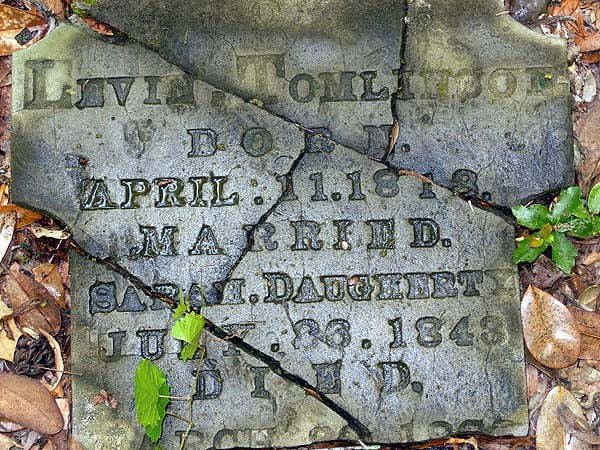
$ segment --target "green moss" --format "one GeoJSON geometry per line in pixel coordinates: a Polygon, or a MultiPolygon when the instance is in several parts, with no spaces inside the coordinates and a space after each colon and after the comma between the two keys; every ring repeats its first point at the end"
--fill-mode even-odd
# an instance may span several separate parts
{"type": "Polygon", "coordinates": [[[88,15],[87,8],[98,5],[98,0],[76,0],[78,1],[71,4],[71,9],[74,14],[84,17],[88,15]]]}

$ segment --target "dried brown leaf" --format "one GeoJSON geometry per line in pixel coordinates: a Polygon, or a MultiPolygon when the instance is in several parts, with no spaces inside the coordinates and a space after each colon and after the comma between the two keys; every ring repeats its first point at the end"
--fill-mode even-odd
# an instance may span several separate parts
{"type": "Polygon", "coordinates": [[[581,334],[597,338],[600,338],[600,314],[596,312],[588,311],[580,308],[572,307],[568,307],[568,308],[576,322],[578,328],[581,334]]]}
{"type": "Polygon", "coordinates": [[[10,437],[6,435],[2,434],[0,434],[0,450],[9,450],[13,448],[15,446],[17,446],[17,442],[15,441],[10,437]]]}
{"type": "Polygon", "coordinates": [[[600,339],[591,336],[581,335],[581,347],[579,359],[588,360],[600,361],[600,339]]]}
{"type": "Polygon", "coordinates": [[[569,310],[550,294],[531,285],[524,295],[521,306],[525,342],[532,356],[543,365],[553,368],[562,368],[570,366],[577,361],[580,351],[581,336],[576,323],[569,310]]]}
{"type": "Polygon", "coordinates": [[[13,237],[17,220],[17,216],[15,212],[0,213],[0,261],[4,258],[12,242],[13,237]]]}
{"type": "Polygon", "coordinates": [[[598,306],[598,300],[600,297],[600,285],[594,285],[592,286],[588,286],[577,299],[577,303],[581,306],[589,308],[593,310],[596,310],[598,306]]]}
{"type": "Polygon", "coordinates": [[[6,5],[0,5],[0,31],[15,30],[19,31],[25,28],[42,25],[46,23],[42,18],[37,15],[30,12],[19,9],[6,5]]]}
{"type": "Polygon", "coordinates": [[[63,0],[42,0],[44,6],[56,16],[60,19],[66,19],[65,12],[65,8],[63,0]]]}
{"type": "Polygon", "coordinates": [[[568,16],[573,14],[577,9],[579,5],[579,0],[561,0],[560,3],[552,5],[549,11],[550,15],[555,16],[559,16],[564,15],[568,16]]]}
{"type": "Polygon", "coordinates": [[[16,205],[7,205],[3,206],[0,206],[0,213],[15,211],[17,215],[17,219],[16,228],[20,229],[37,221],[42,218],[42,215],[34,211],[28,210],[24,208],[20,207],[16,205]]]}
{"type": "Polygon", "coordinates": [[[61,321],[61,317],[58,305],[50,293],[39,283],[21,271],[19,265],[15,263],[10,267],[8,275],[5,278],[5,282],[4,291],[10,303],[17,321],[21,328],[28,327],[37,330],[43,329],[52,334],[56,334],[60,329],[61,321]]]}
{"type": "Polygon", "coordinates": [[[100,404],[104,404],[108,407],[115,409],[117,408],[119,404],[117,400],[114,398],[113,394],[103,389],[98,394],[94,395],[91,401],[92,406],[96,406],[100,404]]]}
{"type": "Polygon", "coordinates": [[[70,235],[67,231],[63,230],[51,229],[37,225],[33,225],[29,228],[33,235],[37,238],[43,238],[43,237],[55,239],[60,240],[69,239],[70,235]]]}
{"type": "Polygon", "coordinates": [[[575,437],[566,430],[562,425],[559,413],[559,408],[565,408],[569,410],[577,417],[585,420],[583,409],[574,396],[565,388],[559,385],[553,388],[546,397],[540,411],[537,423],[536,445],[538,450],[591,450],[591,446],[575,437]]]}
{"type": "Polygon", "coordinates": [[[58,266],[50,263],[45,263],[37,266],[32,269],[36,281],[42,284],[54,298],[59,307],[63,308],[67,307],[65,296],[65,287],[61,275],[58,270],[58,266]]]}
{"type": "Polygon", "coordinates": [[[90,17],[83,17],[83,19],[86,23],[90,29],[98,33],[109,36],[113,36],[115,33],[113,29],[108,25],[104,23],[98,21],[90,17]]]}
{"type": "Polygon", "coordinates": [[[55,434],[63,430],[64,422],[62,414],[50,392],[38,382],[30,378],[11,374],[3,373],[0,377],[0,415],[8,420],[21,424],[30,429],[43,434],[55,434]]]}
{"type": "Polygon", "coordinates": [[[10,319],[5,322],[5,326],[9,329],[10,333],[4,328],[0,328],[0,359],[12,362],[14,361],[14,356],[18,341],[19,338],[22,334],[16,325],[14,319],[10,319]]]}
{"type": "Polygon", "coordinates": [[[55,381],[50,385],[43,382],[51,392],[54,392],[58,386],[62,378],[64,371],[64,363],[60,346],[58,342],[48,333],[42,329],[39,329],[40,333],[47,339],[49,344],[52,349],[54,354],[55,366],[54,368],[56,377],[55,381]]]}
{"type": "Polygon", "coordinates": [[[600,33],[592,33],[584,36],[575,36],[574,42],[579,48],[580,52],[584,53],[589,52],[600,50],[600,33]]]}

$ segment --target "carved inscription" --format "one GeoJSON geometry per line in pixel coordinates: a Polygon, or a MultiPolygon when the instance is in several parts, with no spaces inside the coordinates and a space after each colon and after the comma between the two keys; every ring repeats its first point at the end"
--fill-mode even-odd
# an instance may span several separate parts
{"type": "MultiPolygon", "coordinates": [[[[168,373],[173,396],[191,396],[195,427],[190,430],[168,418],[165,430],[165,448],[175,447],[185,435],[188,448],[282,447],[319,441],[364,439],[338,412],[343,410],[366,426],[377,443],[416,440],[463,432],[515,434],[525,422],[520,415],[524,396],[516,367],[522,360],[515,273],[510,260],[514,231],[497,217],[470,206],[464,199],[472,196],[495,201],[472,167],[452,166],[449,189],[438,188],[432,175],[409,177],[367,156],[388,147],[393,118],[368,112],[373,106],[394,104],[411,112],[434,104],[446,108],[464,108],[476,99],[516,102],[528,97],[562,95],[550,68],[498,67],[451,71],[424,68],[418,73],[370,63],[370,46],[363,47],[364,64],[353,58],[343,65],[315,54],[321,65],[302,68],[290,53],[240,48],[228,63],[236,66],[232,74],[251,96],[244,100],[187,75],[157,59],[134,71],[108,65],[106,70],[84,69],[76,54],[28,57],[20,69],[22,86],[15,100],[21,115],[43,122],[64,115],[51,138],[42,134],[27,161],[43,157],[46,165],[29,178],[64,181],[44,195],[51,211],[68,222],[74,236],[89,253],[114,261],[157,293],[176,300],[184,294],[192,307],[230,335],[222,340],[205,331],[201,347],[189,362],[180,361],[181,343],[170,338],[171,313],[160,300],[149,298],[136,281],[73,255],[75,351],[98,364],[77,361],[76,371],[85,372],[84,382],[74,382],[77,399],[90,399],[86,389],[117,391],[131,385],[122,381],[141,357],[154,361],[168,373]],[[362,107],[369,109],[355,129],[366,145],[351,149],[340,141],[336,122],[322,118],[300,128],[256,106],[285,104],[346,114],[362,107]],[[285,373],[311,387],[301,388],[282,377],[285,373]],[[104,373],[120,374],[113,386],[104,373]],[[333,409],[317,401],[318,396],[336,405],[333,409]],[[71,128],[85,119],[85,130],[71,128]],[[463,398],[477,399],[464,408],[463,398]],[[503,387],[515,387],[508,397],[503,387]]],[[[131,56],[106,44],[98,44],[98,54],[129,61],[131,56]]],[[[133,422],[130,407],[114,413],[124,428],[133,422]]],[[[411,153],[411,143],[398,142],[391,152],[411,153]]],[[[16,140],[17,152],[24,153],[28,139],[16,140]]],[[[126,429],[113,432],[121,439],[129,439],[126,429]]],[[[111,448],[131,448],[120,441],[111,448]]]]}

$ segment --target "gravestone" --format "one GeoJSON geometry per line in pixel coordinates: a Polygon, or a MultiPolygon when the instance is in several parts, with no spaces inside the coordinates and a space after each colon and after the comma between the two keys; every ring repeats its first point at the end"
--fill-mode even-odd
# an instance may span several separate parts
{"type": "Polygon", "coordinates": [[[187,71],[225,91],[241,96],[288,120],[307,127],[326,126],[335,141],[375,158],[384,159],[395,167],[429,174],[436,183],[504,207],[526,201],[543,192],[557,190],[573,183],[570,94],[565,42],[527,29],[503,13],[505,0],[351,0],[317,1],[269,0],[235,1],[151,0],[145,1],[99,0],[76,2],[82,9],[133,37],[187,71]],[[401,124],[395,149],[389,149],[389,135],[395,118],[401,124]],[[548,176],[547,167],[553,167],[554,176],[548,176]]]}
{"type": "MultiPolygon", "coordinates": [[[[71,255],[73,314],[73,371],[84,375],[73,379],[74,434],[88,448],[149,448],[135,422],[132,395],[133,370],[141,358],[150,358],[166,370],[175,396],[193,395],[193,426],[185,448],[212,448],[293,446],[336,440],[384,443],[415,441],[463,433],[526,434],[528,423],[517,274],[511,260],[514,230],[497,212],[476,208],[447,189],[419,176],[401,176],[369,151],[356,151],[352,129],[362,114],[391,118],[391,101],[374,103],[356,116],[344,102],[295,112],[312,120],[309,129],[290,120],[285,109],[275,111],[262,100],[248,101],[234,82],[225,86],[206,76],[196,79],[138,44],[110,44],[64,23],[37,45],[15,55],[13,74],[12,194],[15,203],[46,212],[67,224],[81,250],[71,255]],[[206,357],[183,363],[178,358],[179,345],[169,337],[170,311],[150,291],[175,298],[180,288],[215,326],[205,334],[206,357]],[[90,406],[91,397],[103,388],[115,394],[122,405],[116,410],[90,406]]],[[[274,36],[289,33],[290,43],[303,42],[308,55],[297,60],[297,65],[330,62],[330,44],[338,42],[343,54],[362,48],[382,48],[371,57],[390,73],[400,58],[388,63],[382,55],[401,51],[403,34],[391,25],[405,14],[393,1],[386,14],[378,2],[348,3],[355,8],[372,7],[372,14],[339,16],[347,28],[326,27],[319,41],[294,40],[295,33],[302,34],[328,23],[319,3],[285,15],[285,27],[264,39],[263,47],[277,41],[274,36]]],[[[177,448],[188,424],[168,416],[162,443],[165,448],[177,448]]],[[[486,190],[502,198],[505,165],[490,165],[497,170],[486,190]]],[[[234,42],[254,42],[256,29],[251,22],[234,42]]],[[[564,94],[541,95],[561,114],[564,94]]],[[[499,145],[493,132],[479,136],[492,149],[499,145]]],[[[456,190],[471,187],[468,172],[462,172],[456,190]]],[[[174,403],[174,413],[186,416],[188,403],[174,403]]],[[[564,147],[547,156],[568,160],[564,147]]],[[[240,9],[223,10],[231,21],[240,9]]],[[[564,123],[557,133],[570,136],[564,123]]],[[[200,42],[190,27],[190,42],[200,42]]]]}

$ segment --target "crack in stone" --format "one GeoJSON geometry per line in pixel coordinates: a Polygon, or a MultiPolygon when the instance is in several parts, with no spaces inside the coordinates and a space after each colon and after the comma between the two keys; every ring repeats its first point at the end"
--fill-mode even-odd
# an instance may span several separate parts
{"type": "MultiPolygon", "coordinates": [[[[450,191],[455,195],[468,202],[473,206],[493,213],[512,225],[516,224],[509,208],[485,200],[475,195],[457,193],[453,187],[436,182],[419,172],[409,169],[395,167],[387,160],[366,155],[362,150],[324,134],[293,120],[285,115],[268,109],[257,103],[257,99],[244,96],[232,91],[223,89],[199,77],[191,70],[185,68],[180,63],[165,55],[159,53],[151,47],[119,30],[111,24],[107,22],[117,33],[120,38],[116,44],[122,44],[124,39],[134,42],[159,56],[166,61],[194,78],[217,90],[240,100],[247,104],[266,112],[270,115],[287,123],[306,133],[317,136],[334,144],[348,148],[370,159],[378,162],[395,171],[400,175],[412,175],[440,188],[450,191]]],[[[398,89],[391,95],[390,112],[393,120],[397,120],[397,104],[396,100],[403,87],[403,73],[406,69],[406,58],[407,46],[409,1],[404,1],[404,21],[402,31],[402,37],[400,49],[400,67],[398,73],[398,89]]],[[[75,18],[69,18],[72,24],[79,27],[84,26],[75,18]]],[[[547,195],[547,192],[542,192],[531,197],[530,201],[547,195]]],[[[98,39],[105,40],[105,36],[99,35],[98,39]]],[[[109,42],[115,43],[113,39],[108,39],[109,42]]]]}
{"type": "MultiPolygon", "coordinates": [[[[348,425],[357,435],[361,441],[370,442],[372,435],[368,428],[343,407],[326,395],[321,393],[318,389],[303,378],[283,368],[279,361],[251,345],[235,334],[229,333],[212,321],[205,317],[205,328],[214,336],[231,344],[240,350],[265,364],[271,371],[285,380],[303,389],[307,395],[311,396],[345,420],[348,425]]],[[[111,257],[103,258],[98,258],[87,251],[72,238],[69,244],[72,249],[85,258],[99,264],[120,275],[150,298],[155,298],[165,303],[172,309],[176,308],[177,303],[174,299],[156,291],[141,279],[116,262],[111,257]]],[[[256,229],[263,224],[277,208],[285,198],[286,192],[283,192],[273,204],[247,232],[247,242],[240,255],[236,260],[227,274],[219,284],[223,286],[253,246],[253,235],[256,229]]],[[[293,162],[286,175],[291,175],[302,161],[307,152],[305,147],[293,162]]]]}
{"type": "MultiPolygon", "coordinates": [[[[272,372],[289,382],[302,388],[306,393],[314,398],[345,420],[350,428],[355,432],[361,441],[371,442],[371,433],[368,428],[337,403],[301,377],[290,372],[282,367],[279,361],[251,345],[235,334],[229,333],[209,319],[205,318],[205,327],[212,335],[233,345],[238,349],[267,365],[272,372]]],[[[175,300],[163,294],[157,292],[139,278],[117,263],[109,257],[105,258],[98,258],[91,254],[72,239],[68,245],[81,256],[93,262],[103,266],[125,278],[135,287],[151,298],[155,298],[165,303],[171,308],[175,308],[177,304],[175,300]]]]}

